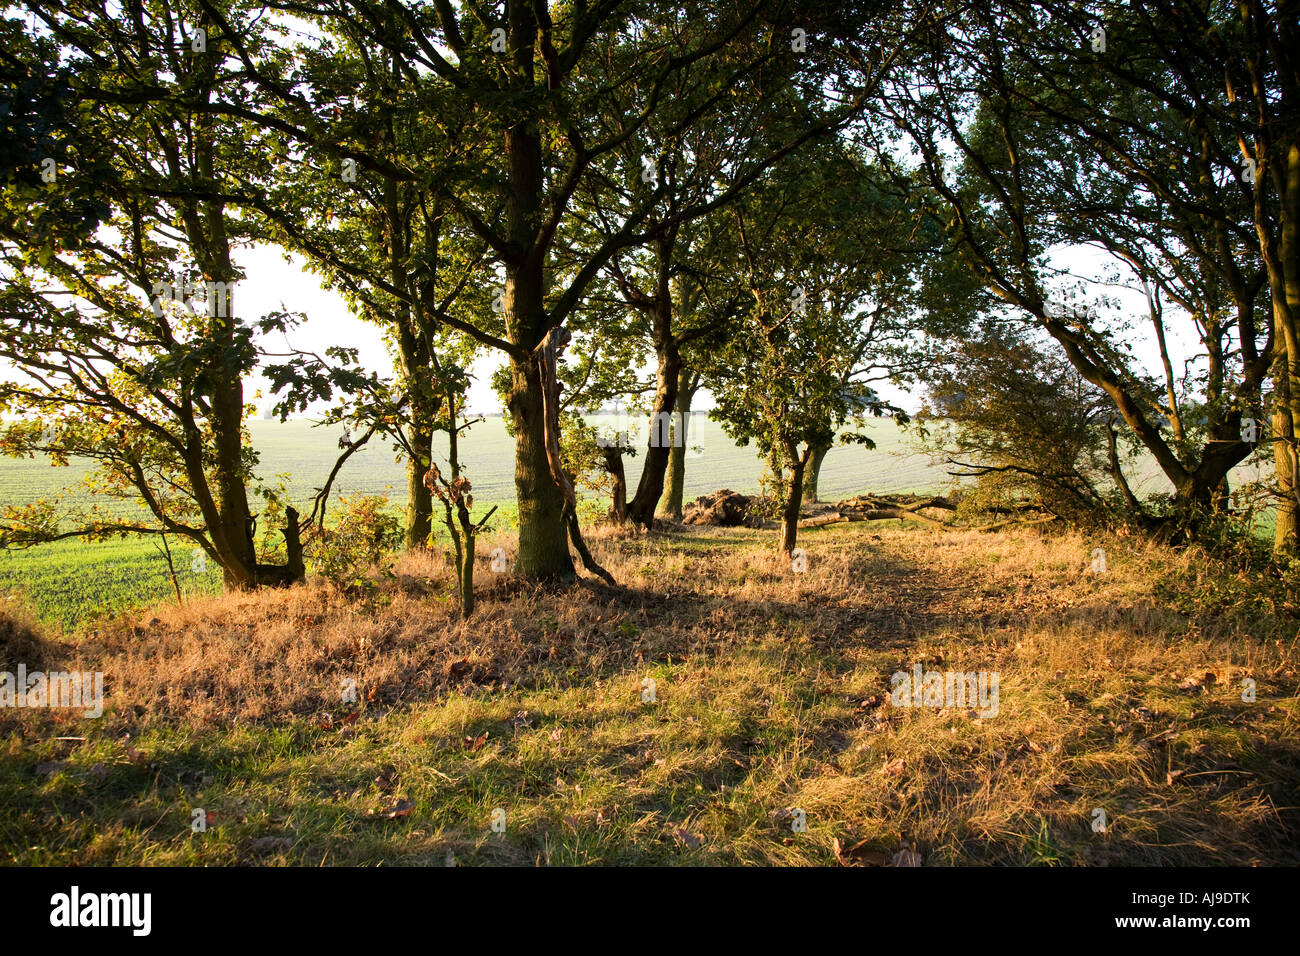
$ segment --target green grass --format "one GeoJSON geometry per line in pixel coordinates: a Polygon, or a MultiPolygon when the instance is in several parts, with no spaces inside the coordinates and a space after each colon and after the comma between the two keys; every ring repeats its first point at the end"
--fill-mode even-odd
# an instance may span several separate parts
{"type": "MultiPolygon", "coordinates": [[[[74,539],[49,544],[20,552],[0,553],[0,595],[9,592],[19,595],[43,623],[68,631],[89,628],[102,616],[175,598],[166,560],[151,542],[133,538],[88,544],[74,539]]],[[[192,570],[194,551],[172,542],[173,558],[183,595],[216,594],[221,588],[220,572],[211,564],[203,571],[192,570]]]]}

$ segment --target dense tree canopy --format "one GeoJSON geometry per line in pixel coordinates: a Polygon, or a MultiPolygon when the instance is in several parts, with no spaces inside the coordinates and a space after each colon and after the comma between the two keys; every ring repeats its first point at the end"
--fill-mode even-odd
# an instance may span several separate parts
{"type": "Polygon", "coordinates": [[[578,525],[574,487],[609,473],[610,517],[653,531],[657,514],[681,516],[686,443],[682,417],[705,392],[729,434],[754,446],[780,480],[781,550],[789,552],[823,458],[838,441],[868,441],[855,426],[871,415],[905,415],[883,386],[912,387],[955,429],[949,451],[966,467],[1040,481],[1040,506],[1192,533],[1227,506],[1231,469],[1263,447],[1276,458],[1277,549],[1294,546],[1300,471],[1294,424],[1300,412],[1300,143],[1296,105],[1296,8],[1288,2],[1114,4],[913,2],[889,4],[558,2],[292,2],[135,0],[119,15],[80,0],[33,0],[0,24],[0,144],[5,180],[0,212],[0,434],[5,452],[92,460],[99,492],[144,504],[141,520],[48,502],[5,512],[0,541],[18,547],[69,536],[132,533],[184,537],[219,564],[230,588],[301,579],[303,533],[323,525],[328,482],[305,519],[264,484],[246,434],[248,378],[265,375],[282,416],[328,405],[327,420],[348,425],[332,477],[367,439],[390,441],[407,464],[405,546],[426,548],[440,519],[458,549],[464,611],[472,609],[473,535],[480,526],[456,450],[474,360],[492,356],[514,449],[519,538],[514,571],[537,582],[572,581],[571,544],[594,570],[578,525]],[[238,251],[255,247],[291,252],[383,335],[394,361],[389,379],[361,369],[345,343],[320,354],[270,349],[267,339],[311,317],[240,312],[238,251]],[[616,401],[642,408],[652,421],[638,448],[593,431],[581,413],[616,401]],[[1174,489],[1170,502],[1141,501],[1123,471],[1138,450],[1156,463],[1174,489]],[[451,437],[452,461],[435,461],[436,433],[451,437]],[[624,478],[624,455],[642,466],[634,488],[624,478]]]}

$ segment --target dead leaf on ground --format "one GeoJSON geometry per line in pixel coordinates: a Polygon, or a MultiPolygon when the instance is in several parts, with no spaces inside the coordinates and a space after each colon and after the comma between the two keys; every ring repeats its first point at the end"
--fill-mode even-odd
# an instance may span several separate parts
{"type": "Polygon", "coordinates": [[[403,818],[411,815],[415,806],[413,802],[405,799],[399,799],[392,806],[378,812],[373,815],[388,820],[403,818]]]}
{"type": "Polygon", "coordinates": [[[489,735],[486,731],[478,737],[468,736],[464,738],[465,745],[471,752],[476,751],[484,746],[489,735]]]}
{"type": "Polygon", "coordinates": [[[701,835],[690,832],[684,828],[679,827],[672,830],[672,835],[683,844],[690,849],[699,849],[704,843],[704,839],[701,835]]]}
{"type": "Polygon", "coordinates": [[[905,768],[905,762],[903,758],[897,758],[886,763],[880,770],[884,775],[894,777],[902,775],[905,768]]]}
{"type": "Polygon", "coordinates": [[[837,836],[833,841],[833,848],[837,861],[844,866],[886,866],[887,858],[885,853],[868,846],[869,840],[863,840],[849,846],[845,845],[837,836]]]}

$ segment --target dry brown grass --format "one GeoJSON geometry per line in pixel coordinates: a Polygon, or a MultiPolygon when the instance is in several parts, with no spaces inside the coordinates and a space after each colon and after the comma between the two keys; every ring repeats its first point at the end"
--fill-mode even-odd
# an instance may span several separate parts
{"type": "Polygon", "coordinates": [[[12,599],[0,600],[0,671],[14,673],[19,663],[25,663],[30,670],[42,670],[47,668],[52,660],[59,656],[61,649],[43,635],[29,610],[12,599]]]}
{"type": "MultiPolygon", "coordinates": [[[[322,584],[160,608],[107,626],[68,654],[103,669],[110,692],[105,735],[167,728],[211,735],[299,721],[322,730],[349,718],[339,690],[348,677],[358,682],[361,725],[421,794],[442,826],[399,858],[456,848],[483,861],[662,860],[665,852],[692,854],[698,833],[712,862],[828,862],[835,838],[888,855],[914,845],[927,863],[1298,863],[1296,791],[1300,778],[1295,617],[1205,598],[1195,582],[1223,576],[1203,555],[1121,539],[1094,541],[1077,534],[925,532],[889,527],[838,526],[804,534],[809,570],[799,575],[772,554],[770,533],[691,527],[649,537],[600,529],[589,536],[597,556],[620,582],[618,590],[588,580],[569,590],[532,589],[487,570],[489,553],[509,540],[483,542],[479,613],[462,623],[449,600],[453,574],[440,555],[404,555],[395,577],[361,600],[322,584]],[[933,668],[1000,673],[1000,714],[982,721],[958,712],[891,708],[888,677],[917,663],[933,668]],[[447,781],[488,780],[453,792],[481,816],[507,793],[537,832],[517,844],[485,843],[451,816],[447,781]],[[581,727],[581,742],[561,752],[509,718],[518,709],[547,714],[548,727],[581,727]],[[535,789],[535,776],[587,779],[585,804],[535,789]],[[664,698],[654,715],[636,706],[640,680],[654,673],[664,698]],[[781,820],[783,807],[804,810],[809,831],[793,837],[781,820]],[[500,744],[467,751],[460,739],[482,731],[500,744]],[[1091,551],[1106,547],[1107,573],[1090,573],[1091,551]],[[1246,677],[1257,682],[1256,702],[1241,699],[1246,677]],[[1089,826],[1097,809],[1107,812],[1105,833],[1089,826]],[[621,822],[596,830],[597,810],[621,822]]],[[[304,769],[362,760],[341,741],[305,758],[304,769]]],[[[27,717],[17,736],[40,737],[27,717]]],[[[358,840],[351,853],[379,852],[358,840]]]]}

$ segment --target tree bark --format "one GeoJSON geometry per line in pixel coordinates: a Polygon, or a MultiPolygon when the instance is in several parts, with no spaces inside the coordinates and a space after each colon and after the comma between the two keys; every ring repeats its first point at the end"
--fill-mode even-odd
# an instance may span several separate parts
{"type": "Polygon", "coordinates": [[[683,367],[679,373],[675,410],[682,427],[682,440],[674,443],[670,450],[666,478],[666,489],[661,501],[660,512],[675,520],[681,520],[683,515],[684,473],[686,450],[686,439],[693,398],[700,385],[701,377],[699,373],[683,367]]]}
{"type": "Polygon", "coordinates": [[[1276,504],[1276,521],[1273,550],[1276,554],[1296,547],[1298,527],[1294,480],[1295,472],[1295,443],[1294,424],[1290,409],[1289,382],[1285,360],[1279,360],[1275,373],[1275,384],[1271,413],[1275,474],[1278,496],[1276,504]]]}
{"type": "Polygon", "coordinates": [[[657,359],[656,388],[644,465],[635,494],[628,508],[629,519],[648,530],[653,526],[655,510],[663,494],[665,474],[673,445],[684,444],[681,423],[673,423],[679,380],[683,367],[678,343],[672,331],[673,300],[669,276],[676,236],[675,229],[658,242],[656,250],[657,268],[655,293],[652,297],[652,318],[657,359]]]}
{"type": "MultiPolygon", "coordinates": [[[[210,535],[223,572],[223,583],[225,590],[243,590],[259,586],[253,517],[248,504],[243,457],[242,423],[244,407],[242,375],[237,365],[228,358],[235,353],[235,294],[232,286],[223,299],[208,305],[207,334],[213,346],[206,374],[208,385],[208,423],[212,433],[213,450],[210,485],[205,473],[202,481],[210,489],[216,522],[208,521],[210,535]]],[[[196,209],[186,216],[188,229],[205,281],[233,284],[235,273],[224,231],[224,210],[208,208],[201,219],[196,209]]],[[[205,472],[201,457],[194,471],[205,472]]],[[[209,286],[206,294],[209,298],[215,293],[209,286]]],[[[211,162],[208,155],[199,165],[211,162]]]]}
{"type": "MultiPolygon", "coordinates": [[[[506,402],[514,426],[516,459],[515,479],[519,513],[519,543],[515,570],[520,576],[534,581],[573,582],[577,577],[569,550],[564,497],[551,475],[546,444],[544,388],[532,354],[551,329],[545,310],[545,250],[536,244],[536,226],[543,218],[542,204],[543,174],[540,138],[535,123],[523,117],[505,132],[505,147],[509,162],[509,187],[506,193],[506,221],[510,249],[505,264],[504,310],[507,338],[519,350],[511,354],[511,389],[506,402]]],[[[537,28],[530,5],[521,3],[508,5],[513,55],[521,74],[531,74],[532,46],[520,40],[535,37],[537,28]]]]}
{"type": "Polygon", "coordinates": [[[676,405],[678,377],[681,371],[681,359],[675,344],[670,341],[659,349],[656,392],[653,407],[645,461],[636,492],[628,508],[628,517],[635,523],[648,529],[653,526],[655,508],[663,494],[671,450],[676,445],[684,445],[683,422],[675,421],[673,417],[676,405]]]}
{"type": "Polygon", "coordinates": [[[623,524],[628,518],[627,488],[622,450],[616,444],[603,448],[606,469],[612,480],[611,505],[608,518],[613,522],[623,524]]]}
{"type": "MultiPolygon", "coordinates": [[[[1275,397],[1273,413],[1276,477],[1280,496],[1274,542],[1274,552],[1300,549],[1300,450],[1296,444],[1295,425],[1300,413],[1300,335],[1297,331],[1297,320],[1300,316],[1300,143],[1293,140],[1283,152],[1279,235],[1277,259],[1267,258],[1275,326],[1281,329],[1285,352],[1275,367],[1275,397]]],[[[1260,229],[1261,241],[1266,237],[1260,229]]]]}
{"type": "Polygon", "coordinates": [[[576,580],[576,574],[568,547],[568,534],[564,513],[564,498],[550,473],[544,428],[544,408],[541,382],[535,366],[530,362],[519,362],[511,359],[512,389],[507,402],[515,432],[516,460],[515,479],[519,512],[519,545],[515,569],[520,576],[536,580],[566,582],[576,580]]]}
{"type": "MultiPolygon", "coordinates": [[[[423,475],[429,464],[428,458],[412,459],[407,462],[407,492],[405,546],[407,550],[417,550],[426,548],[432,531],[432,494],[423,482],[423,475]]],[[[432,438],[430,434],[417,431],[414,435],[414,444],[417,449],[426,450],[431,448],[432,438]]]]}
{"type": "Polygon", "coordinates": [[[806,448],[801,456],[794,445],[789,446],[790,474],[786,487],[786,499],[783,509],[781,529],[781,553],[789,557],[796,546],[800,512],[802,504],[805,470],[813,449],[806,448]]]}
{"type": "MultiPolygon", "coordinates": [[[[407,463],[407,492],[404,542],[408,551],[426,548],[432,529],[432,494],[422,480],[431,463],[433,431],[432,424],[440,404],[433,392],[430,376],[431,356],[427,339],[416,335],[410,324],[411,314],[409,309],[403,308],[398,311],[395,333],[398,354],[411,421],[407,429],[407,438],[413,452],[407,463]]],[[[404,273],[394,264],[394,281],[404,281],[404,273]]]]}
{"type": "Polygon", "coordinates": [[[820,471],[824,459],[831,446],[829,445],[819,445],[814,448],[812,454],[804,480],[804,496],[809,502],[814,504],[818,502],[818,487],[820,471]]]}
{"type": "MultiPolygon", "coordinates": [[[[422,324],[417,328],[414,317],[424,315],[423,309],[413,310],[408,302],[399,301],[393,315],[393,334],[412,422],[407,437],[414,454],[407,463],[407,493],[404,543],[408,551],[427,547],[432,528],[432,494],[423,479],[431,464],[433,421],[439,406],[430,378],[432,357],[428,329],[422,324]]],[[[395,288],[406,289],[410,279],[406,266],[410,243],[406,217],[403,213],[397,182],[390,178],[384,181],[384,204],[388,237],[389,278],[395,288]]],[[[433,227],[426,239],[426,258],[437,270],[440,235],[433,227]]],[[[390,124],[389,137],[393,137],[390,124]]]]}

